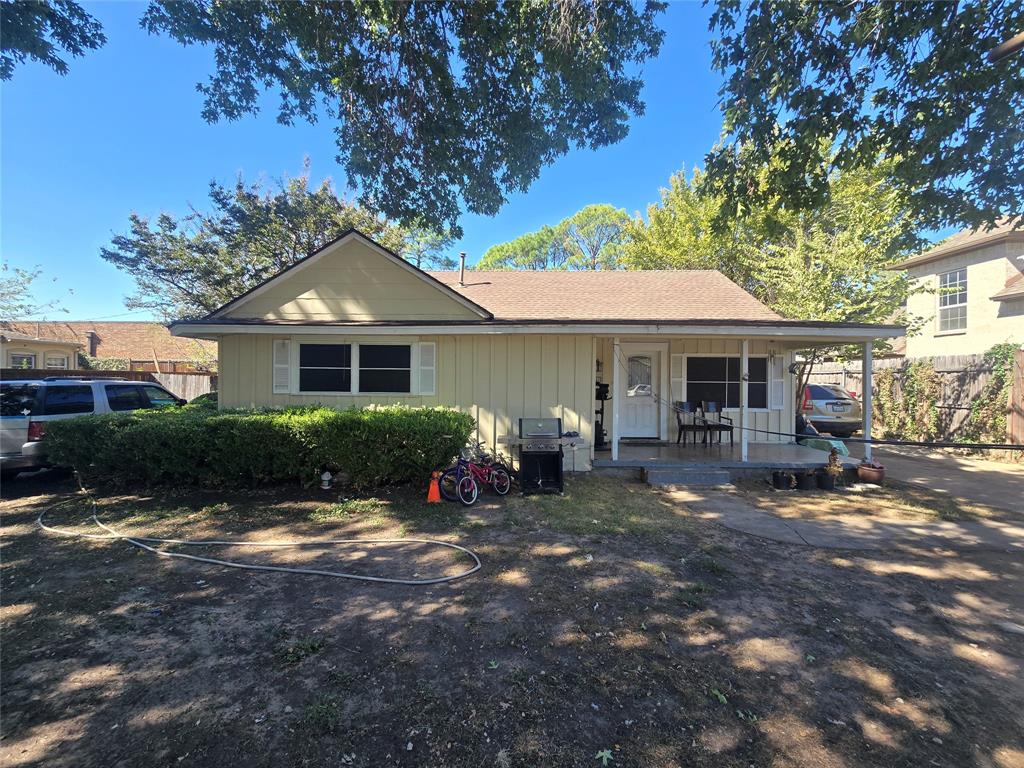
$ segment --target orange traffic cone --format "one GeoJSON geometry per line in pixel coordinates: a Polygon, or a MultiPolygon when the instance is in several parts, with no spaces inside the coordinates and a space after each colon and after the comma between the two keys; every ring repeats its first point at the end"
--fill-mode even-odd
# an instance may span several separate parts
{"type": "Polygon", "coordinates": [[[441,498],[438,479],[439,474],[436,470],[431,475],[431,479],[429,485],[427,500],[428,503],[437,503],[441,502],[441,498]]]}

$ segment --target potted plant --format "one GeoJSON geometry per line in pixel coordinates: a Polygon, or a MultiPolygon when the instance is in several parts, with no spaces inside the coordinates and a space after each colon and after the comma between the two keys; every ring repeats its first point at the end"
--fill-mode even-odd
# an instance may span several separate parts
{"type": "Polygon", "coordinates": [[[857,472],[859,481],[879,485],[883,483],[885,475],[885,470],[884,466],[877,462],[865,459],[858,465],[857,472]]]}
{"type": "Polygon", "coordinates": [[[818,475],[818,487],[824,490],[834,490],[837,478],[843,474],[843,465],[836,448],[831,448],[829,458],[822,473],[818,475]]]}
{"type": "Polygon", "coordinates": [[[793,477],[789,472],[783,471],[774,471],[772,474],[772,484],[775,489],[780,490],[790,490],[793,485],[793,477]]]}
{"type": "Polygon", "coordinates": [[[797,475],[797,488],[800,490],[814,490],[817,486],[816,478],[814,470],[807,470],[797,475]]]}

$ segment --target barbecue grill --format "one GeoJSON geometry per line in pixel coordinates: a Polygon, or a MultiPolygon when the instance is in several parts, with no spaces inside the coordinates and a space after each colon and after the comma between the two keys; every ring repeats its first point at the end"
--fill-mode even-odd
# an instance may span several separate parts
{"type": "Polygon", "coordinates": [[[524,494],[538,492],[564,492],[563,462],[563,444],[580,441],[578,435],[564,435],[560,418],[539,417],[541,418],[519,418],[518,423],[518,436],[514,441],[519,447],[519,469],[520,487],[524,494]]]}

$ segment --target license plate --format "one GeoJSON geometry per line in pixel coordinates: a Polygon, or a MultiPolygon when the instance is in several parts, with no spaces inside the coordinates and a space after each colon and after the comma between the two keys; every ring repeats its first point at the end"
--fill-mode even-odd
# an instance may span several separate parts
{"type": "Polygon", "coordinates": [[[832,403],[828,405],[832,412],[844,413],[848,410],[848,406],[841,404],[836,403],[832,403]]]}

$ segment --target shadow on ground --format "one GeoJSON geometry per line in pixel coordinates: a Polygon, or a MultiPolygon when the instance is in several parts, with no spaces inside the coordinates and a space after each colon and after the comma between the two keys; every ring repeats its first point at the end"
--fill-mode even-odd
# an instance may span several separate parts
{"type": "MultiPolygon", "coordinates": [[[[0,753],[4,766],[170,765],[327,766],[595,766],[597,753],[608,748],[615,766],[970,766],[1006,768],[1024,765],[1023,637],[1011,628],[1022,623],[1024,566],[1019,555],[993,549],[904,548],[885,551],[829,551],[754,538],[701,520],[663,493],[599,478],[574,481],[566,498],[493,501],[467,512],[448,506],[440,517],[398,497],[381,509],[334,507],[302,491],[188,495],[131,500],[156,529],[201,534],[327,536],[431,533],[471,546],[485,562],[482,573],[450,585],[413,588],[238,571],[152,557],[119,543],[54,538],[40,533],[33,520],[55,497],[37,485],[3,502],[4,732],[0,753]]],[[[448,568],[458,563],[409,560],[378,553],[365,569],[448,568]]],[[[110,509],[132,527],[146,521],[123,506],[110,509]]],[[[321,551],[310,556],[326,561],[338,556],[321,551]]]]}

